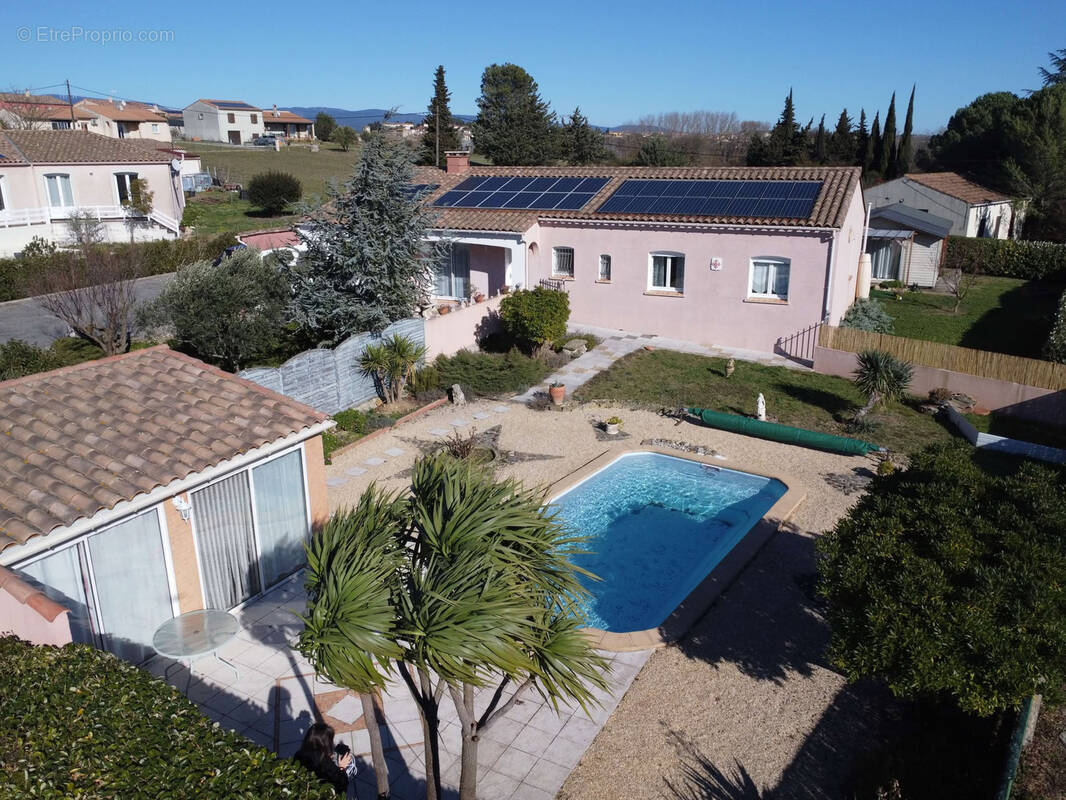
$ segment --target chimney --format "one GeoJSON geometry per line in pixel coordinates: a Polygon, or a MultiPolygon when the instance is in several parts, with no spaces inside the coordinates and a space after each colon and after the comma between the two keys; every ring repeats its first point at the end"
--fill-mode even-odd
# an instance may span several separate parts
{"type": "Polygon", "coordinates": [[[462,174],[470,170],[469,151],[461,150],[463,151],[446,151],[445,155],[447,159],[446,169],[446,173],[451,174],[462,174]]]}
{"type": "Polygon", "coordinates": [[[278,117],[280,116],[277,105],[273,103],[273,117],[277,118],[278,117]]]}

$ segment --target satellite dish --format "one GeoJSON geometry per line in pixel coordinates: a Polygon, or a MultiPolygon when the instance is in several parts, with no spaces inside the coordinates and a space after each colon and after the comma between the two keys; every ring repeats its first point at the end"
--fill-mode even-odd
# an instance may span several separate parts
{"type": "Polygon", "coordinates": [[[174,173],[180,173],[182,166],[182,160],[177,159],[173,159],[170,163],[171,168],[174,173]]]}

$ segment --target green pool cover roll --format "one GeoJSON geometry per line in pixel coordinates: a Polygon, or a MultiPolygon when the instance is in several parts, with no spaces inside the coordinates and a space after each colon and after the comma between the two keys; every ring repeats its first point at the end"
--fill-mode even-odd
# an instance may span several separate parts
{"type": "Polygon", "coordinates": [[[697,408],[686,408],[687,413],[699,418],[705,424],[711,427],[764,439],[802,446],[834,453],[849,455],[865,455],[871,451],[879,451],[881,447],[868,442],[852,438],[817,432],[781,424],[763,421],[738,415],[697,408]]]}

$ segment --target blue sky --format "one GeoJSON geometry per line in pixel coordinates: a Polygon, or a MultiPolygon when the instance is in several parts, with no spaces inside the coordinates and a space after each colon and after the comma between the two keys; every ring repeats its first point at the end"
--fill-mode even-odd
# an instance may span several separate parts
{"type": "Polygon", "coordinates": [[[260,105],[321,105],[351,108],[399,106],[402,112],[423,112],[430,96],[433,69],[443,62],[456,113],[474,113],[483,67],[509,61],[527,68],[554,109],[567,114],[578,104],[594,123],[614,126],[653,112],[700,109],[734,111],[743,119],[775,120],[791,85],[801,121],[825,112],[830,126],[845,105],[856,117],[860,106],[884,111],[893,89],[905,97],[917,82],[916,130],[929,133],[943,126],[953,111],[986,91],[1037,89],[1047,51],[1066,46],[1066,2],[979,0],[873,3],[786,0],[686,3],[610,2],[353,2],[346,0],[153,3],[142,0],[93,4],[40,0],[9,5],[0,34],[0,89],[52,87],[65,79],[94,92],[182,107],[199,97],[238,99],[260,105]],[[168,30],[171,42],[107,42],[107,37],[139,35],[168,30]]]}

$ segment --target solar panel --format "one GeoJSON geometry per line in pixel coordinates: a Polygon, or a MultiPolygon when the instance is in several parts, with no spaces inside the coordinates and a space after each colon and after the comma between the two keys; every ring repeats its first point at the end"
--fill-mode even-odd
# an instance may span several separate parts
{"type": "Polygon", "coordinates": [[[410,199],[415,199],[423,197],[439,188],[439,184],[411,184],[406,188],[405,193],[410,199]]]}
{"type": "Polygon", "coordinates": [[[215,106],[220,109],[227,110],[256,110],[256,108],[244,102],[230,101],[215,102],[215,106]]]}
{"type": "Polygon", "coordinates": [[[609,178],[472,176],[462,181],[453,189],[445,193],[435,201],[434,205],[443,207],[548,210],[578,210],[587,204],[608,182],[609,178]]]}
{"type": "Polygon", "coordinates": [[[666,180],[631,179],[626,181],[599,206],[596,213],[613,214],[628,213],[779,218],[808,218],[822,187],[822,181],[784,181],[754,180],[750,181],[666,180]]]}

